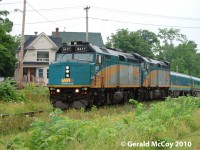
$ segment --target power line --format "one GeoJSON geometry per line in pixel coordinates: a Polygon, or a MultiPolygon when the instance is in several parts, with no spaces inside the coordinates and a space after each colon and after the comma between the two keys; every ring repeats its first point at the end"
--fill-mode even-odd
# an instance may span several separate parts
{"type": "Polygon", "coordinates": [[[155,24],[141,23],[135,22],[137,23],[131,22],[122,21],[116,20],[112,20],[108,19],[98,18],[90,17],[91,19],[105,21],[115,22],[119,23],[134,24],[144,25],[155,26],[159,26],[157,27],[161,26],[163,27],[178,28],[187,28],[200,29],[200,27],[193,27],[179,26],[174,26],[159,24],[155,24]]]}
{"type": "Polygon", "coordinates": [[[63,27],[65,26],[61,26],[51,21],[46,17],[39,12],[32,6],[28,3],[27,3],[31,8],[43,18],[49,22],[57,26],[63,27]]]}
{"type": "MultiPolygon", "coordinates": [[[[37,9],[37,11],[59,11],[65,9],[63,10],[70,9],[68,10],[73,9],[77,9],[85,7],[83,6],[75,6],[73,7],[61,7],[51,8],[47,8],[37,9]]],[[[27,10],[27,12],[31,12],[36,10],[30,9],[32,10],[27,10]]],[[[15,11],[8,11],[12,13],[13,12],[15,11]]]]}
{"type": "MultiPolygon", "coordinates": [[[[97,9],[101,9],[105,10],[112,11],[119,13],[128,13],[138,15],[144,15],[150,17],[148,16],[155,17],[164,17],[176,19],[178,18],[181,19],[189,19],[191,20],[200,21],[200,18],[187,18],[183,17],[169,16],[156,15],[152,14],[148,14],[132,12],[125,11],[121,10],[117,10],[113,9],[104,8],[93,6],[93,7],[97,9]]],[[[200,27],[194,27],[178,26],[167,25],[159,24],[155,24],[141,23],[135,22],[137,23],[131,22],[129,22],[117,20],[112,20],[100,18],[91,17],[89,18],[103,21],[108,21],[121,23],[136,24],[142,25],[157,26],[168,27],[185,28],[189,28],[200,29],[200,27]]],[[[38,13],[41,17],[45,19],[46,21],[39,22],[25,23],[28,24],[33,24],[46,23],[48,22],[53,24],[57,26],[63,27],[66,28],[63,26],[61,26],[55,23],[55,22],[69,20],[77,19],[81,19],[84,17],[72,18],[56,20],[52,20],[54,21],[48,19],[48,18],[44,16],[38,11],[39,9],[38,9],[37,11],[34,7],[27,3],[33,10],[29,10],[31,11],[34,11],[38,13]]],[[[76,6],[74,7],[66,7],[56,8],[44,9],[40,9],[41,10],[53,10],[65,8],[77,8],[81,6],[76,6]]],[[[14,24],[17,25],[21,25],[19,24],[14,24]]]]}
{"type": "MultiPolygon", "coordinates": [[[[25,24],[39,24],[53,22],[58,22],[62,21],[71,20],[82,19],[86,17],[78,17],[76,18],[69,18],[65,19],[53,20],[44,21],[38,22],[30,22],[25,24]]],[[[16,25],[22,25],[20,24],[13,24],[16,25]]]]}
{"type": "Polygon", "coordinates": [[[0,3],[0,5],[6,5],[13,4],[24,3],[22,2],[10,2],[8,3],[0,3]]]}
{"type": "MultiPolygon", "coordinates": [[[[76,6],[72,7],[63,7],[51,8],[37,9],[37,11],[57,11],[65,9],[66,10],[67,9],[71,10],[69,9],[78,9],[84,7],[82,6],[76,6]]],[[[36,10],[27,10],[27,12],[31,12],[36,10]]],[[[8,11],[11,12],[15,12],[13,11],[8,11]]]]}
{"type": "MultiPolygon", "coordinates": [[[[158,26],[166,27],[181,28],[187,28],[200,29],[200,27],[194,27],[178,26],[169,25],[157,24],[153,24],[143,23],[135,22],[131,22],[116,20],[106,19],[102,18],[88,17],[91,19],[104,21],[108,22],[107,21],[111,22],[122,23],[129,24],[133,24],[144,25],[155,26],[160,27],[158,26]]],[[[56,20],[37,22],[30,22],[25,24],[39,24],[51,22],[59,22],[68,20],[72,20],[83,19],[86,17],[79,17],[75,18],[69,18],[56,20]]],[[[20,24],[13,24],[16,25],[22,25],[20,24]]],[[[72,27],[71,25],[70,27],[72,27]]]]}
{"type": "MultiPolygon", "coordinates": [[[[72,7],[64,7],[52,8],[42,9],[38,9],[38,11],[51,11],[55,10],[68,9],[76,9],[84,7],[82,6],[76,6],[72,7]]],[[[33,10],[28,10],[31,11],[33,10]]]]}
{"type": "Polygon", "coordinates": [[[71,28],[77,26],[83,22],[85,21],[83,20],[79,22],[69,26],[65,27],[64,28],[64,29],[71,28]]]}
{"type": "MultiPolygon", "coordinates": [[[[139,16],[150,17],[170,19],[186,20],[196,21],[200,21],[200,18],[192,18],[188,17],[172,16],[161,15],[151,14],[145,13],[133,12],[121,10],[106,8],[99,7],[95,6],[92,6],[92,8],[101,10],[105,11],[118,13],[123,14],[137,15],[139,16]]],[[[69,9],[74,9],[81,8],[84,6],[76,6],[72,7],[59,7],[55,8],[41,9],[36,10],[38,11],[52,11],[56,10],[69,9]]],[[[26,10],[29,11],[36,11],[34,10],[26,10]]],[[[12,12],[14,11],[10,11],[8,12],[12,12]]]]}
{"type": "Polygon", "coordinates": [[[122,10],[112,9],[99,7],[93,6],[91,6],[97,9],[100,9],[101,10],[113,12],[120,13],[130,14],[143,16],[148,17],[152,17],[163,18],[174,19],[185,20],[200,21],[200,18],[192,18],[186,17],[172,16],[161,15],[151,14],[144,13],[132,12],[122,10]]]}

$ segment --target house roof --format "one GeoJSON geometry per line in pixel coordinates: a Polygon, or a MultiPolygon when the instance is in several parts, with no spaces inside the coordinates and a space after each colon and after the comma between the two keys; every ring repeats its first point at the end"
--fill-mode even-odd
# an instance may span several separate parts
{"type": "Polygon", "coordinates": [[[24,49],[28,49],[26,48],[38,37],[36,36],[29,36],[27,39],[25,34],[25,36],[24,49]]]}
{"type": "MultiPolygon", "coordinates": [[[[84,32],[59,32],[59,37],[61,37],[63,42],[70,43],[72,41],[85,41],[86,39],[86,33],[84,32]]],[[[104,46],[103,40],[101,34],[102,33],[98,33],[90,32],[88,34],[88,39],[89,43],[102,47],[104,46]]],[[[56,37],[56,32],[52,32],[52,36],[56,37]]]]}
{"type": "MultiPolygon", "coordinates": [[[[26,35],[24,36],[25,40],[24,46],[24,50],[26,50],[28,46],[38,38],[39,35],[40,37],[40,34],[36,36],[34,35],[26,35]]],[[[62,44],[62,39],[58,37],[59,38],[51,36],[46,36],[58,47],[60,47],[62,44]]]]}

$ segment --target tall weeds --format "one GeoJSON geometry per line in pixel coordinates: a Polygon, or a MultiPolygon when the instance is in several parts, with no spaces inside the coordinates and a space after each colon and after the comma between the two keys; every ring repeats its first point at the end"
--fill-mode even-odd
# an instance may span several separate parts
{"type": "MultiPolygon", "coordinates": [[[[65,149],[121,149],[120,141],[129,141],[131,140],[140,142],[145,141],[173,141],[180,138],[185,135],[200,128],[200,124],[196,122],[200,122],[200,118],[195,116],[199,111],[199,106],[200,98],[186,97],[181,97],[177,99],[169,99],[164,102],[151,105],[149,109],[145,109],[141,103],[135,103],[136,107],[136,111],[130,111],[129,113],[119,114],[115,114],[107,116],[101,116],[97,115],[90,120],[70,119],[64,116],[60,116],[61,111],[57,110],[54,114],[54,116],[50,118],[50,121],[36,121],[32,124],[32,128],[27,132],[16,137],[7,144],[7,149],[17,148],[34,150],[35,149],[54,149],[58,150],[65,149]]],[[[95,111],[91,111],[91,113],[96,113],[99,111],[95,109],[95,111]]]]}
{"type": "Polygon", "coordinates": [[[14,88],[16,87],[12,85],[11,82],[10,78],[7,78],[5,81],[0,83],[0,101],[13,102],[13,101],[17,102],[25,100],[25,96],[24,96],[23,92],[19,91],[14,88]]]}

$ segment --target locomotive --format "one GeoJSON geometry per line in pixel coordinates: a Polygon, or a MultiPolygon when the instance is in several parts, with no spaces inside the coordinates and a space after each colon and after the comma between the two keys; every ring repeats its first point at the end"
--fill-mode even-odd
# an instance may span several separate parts
{"type": "Polygon", "coordinates": [[[162,98],[169,96],[177,97],[177,96],[190,94],[193,95],[197,95],[200,91],[200,79],[195,77],[170,71],[170,64],[166,61],[159,61],[148,58],[135,53],[130,54],[122,52],[121,50],[109,49],[93,45],[88,42],[77,41],[73,41],[68,44],[64,43],[57,51],[55,60],[49,67],[49,84],[48,84],[50,95],[50,100],[54,107],[65,109],[72,107],[75,108],[86,108],[95,105],[99,106],[113,104],[117,104],[126,102],[131,98],[141,101],[146,100],[162,98]]]}

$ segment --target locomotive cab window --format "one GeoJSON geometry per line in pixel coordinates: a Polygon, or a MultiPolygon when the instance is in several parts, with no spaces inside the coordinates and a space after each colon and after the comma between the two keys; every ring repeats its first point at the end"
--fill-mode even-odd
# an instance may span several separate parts
{"type": "Polygon", "coordinates": [[[109,55],[105,55],[105,59],[110,60],[111,58],[111,56],[109,55]]]}
{"type": "Polygon", "coordinates": [[[91,53],[63,53],[65,54],[61,53],[58,53],[56,56],[56,61],[68,61],[73,60],[82,61],[93,62],[93,57],[94,57],[93,55],[95,54],[91,53]]]}
{"type": "Polygon", "coordinates": [[[141,63],[141,68],[144,69],[145,69],[145,64],[143,63],[141,63]]]}
{"type": "Polygon", "coordinates": [[[92,62],[93,60],[93,54],[91,53],[76,53],[78,54],[74,54],[74,59],[76,60],[80,60],[92,62]]]}
{"type": "Polygon", "coordinates": [[[96,64],[101,64],[102,63],[102,59],[101,55],[97,55],[96,60],[96,64]]]}
{"type": "Polygon", "coordinates": [[[150,68],[150,64],[146,64],[146,69],[148,70],[150,68]]]}
{"type": "Polygon", "coordinates": [[[119,60],[121,61],[125,61],[125,57],[120,55],[119,56],[119,60]]]}

